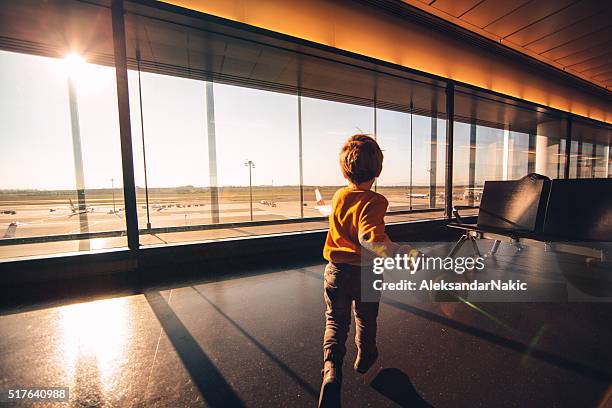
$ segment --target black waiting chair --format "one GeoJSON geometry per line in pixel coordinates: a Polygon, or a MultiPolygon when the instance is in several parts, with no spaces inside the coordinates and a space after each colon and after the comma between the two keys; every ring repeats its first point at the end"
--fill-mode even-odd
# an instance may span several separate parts
{"type": "Polygon", "coordinates": [[[547,248],[590,256],[600,257],[603,262],[607,259],[606,253],[609,246],[604,243],[612,241],[612,179],[560,179],[552,180],[537,174],[529,174],[521,179],[513,181],[486,181],[484,187],[476,224],[465,224],[459,212],[466,207],[453,207],[453,214],[455,221],[448,224],[449,227],[464,230],[463,234],[447,256],[454,256],[466,242],[471,241],[476,256],[481,256],[476,243],[477,239],[493,239],[494,243],[488,254],[495,254],[502,239],[510,239],[519,251],[523,242],[536,241],[547,243],[547,248]]]}
{"type": "MultiPolygon", "coordinates": [[[[519,180],[507,181],[486,181],[484,187],[476,224],[465,224],[460,214],[460,210],[474,207],[458,206],[453,208],[453,215],[457,221],[448,224],[449,227],[463,230],[464,233],[448,255],[453,257],[465,243],[470,241],[476,254],[480,256],[476,242],[484,233],[505,235],[517,242],[519,238],[529,237],[541,232],[543,224],[543,218],[551,182],[547,177],[531,174],[519,180]]],[[[495,240],[491,253],[496,251],[499,245],[499,240],[495,240]]]]}

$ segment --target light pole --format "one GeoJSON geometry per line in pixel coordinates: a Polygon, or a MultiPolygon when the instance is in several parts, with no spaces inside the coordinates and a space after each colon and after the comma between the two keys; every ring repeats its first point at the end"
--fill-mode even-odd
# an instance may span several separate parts
{"type": "Polygon", "coordinates": [[[114,178],[111,178],[111,183],[113,206],[113,213],[116,213],[115,200],[114,183],[114,178]]]}
{"type": "Polygon", "coordinates": [[[250,206],[250,220],[253,221],[253,205],[252,184],[252,169],[256,167],[255,166],[254,162],[250,160],[246,160],[243,165],[249,168],[249,186],[250,206]]]}

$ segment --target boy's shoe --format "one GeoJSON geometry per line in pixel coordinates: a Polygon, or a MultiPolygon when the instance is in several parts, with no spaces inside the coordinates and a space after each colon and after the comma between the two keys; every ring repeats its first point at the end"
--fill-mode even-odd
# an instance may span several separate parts
{"type": "Polygon", "coordinates": [[[369,353],[363,353],[360,351],[358,351],[356,361],[355,359],[354,367],[355,371],[361,374],[365,374],[374,364],[377,360],[379,355],[377,348],[375,348],[369,353]]]}
{"type": "Polygon", "coordinates": [[[341,408],[341,392],[342,372],[342,368],[331,361],[325,361],[323,371],[322,369],[323,379],[321,387],[318,408],[341,408]]]}

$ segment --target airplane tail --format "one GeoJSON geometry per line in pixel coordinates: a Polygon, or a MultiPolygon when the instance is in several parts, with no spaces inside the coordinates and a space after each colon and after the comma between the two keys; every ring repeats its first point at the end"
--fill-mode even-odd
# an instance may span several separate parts
{"type": "Polygon", "coordinates": [[[315,196],[317,201],[316,202],[317,205],[325,205],[325,202],[322,196],[318,187],[316,188],[315,189],[315,196]]]}
{"type": "Polygon", "coordinates": [[[11,222],[8,227],[3,237],[4,238],[14,238],[16,233],[17,225],[17,223],[15,222],[11,222]]]}
{"type": "Polygon", "coordinates": [[[69,198],[70,207],[73,212],[75,212],[76,211],[76,207],[75,207],[71,198],[69,198]]]}

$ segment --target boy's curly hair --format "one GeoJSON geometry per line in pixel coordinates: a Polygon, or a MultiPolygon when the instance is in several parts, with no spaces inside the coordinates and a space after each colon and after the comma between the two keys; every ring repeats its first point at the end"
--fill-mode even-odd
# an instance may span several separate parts
{"type": "Polygon", "coordinates": [[[364,134],[355,134],[347,139],[341,149],[339,161],[343,175],[350,181],[355,184],[359,184],[370,180],[379,176],[382,170],[383,154],[378,144],[371,136],[364,134]]]}

